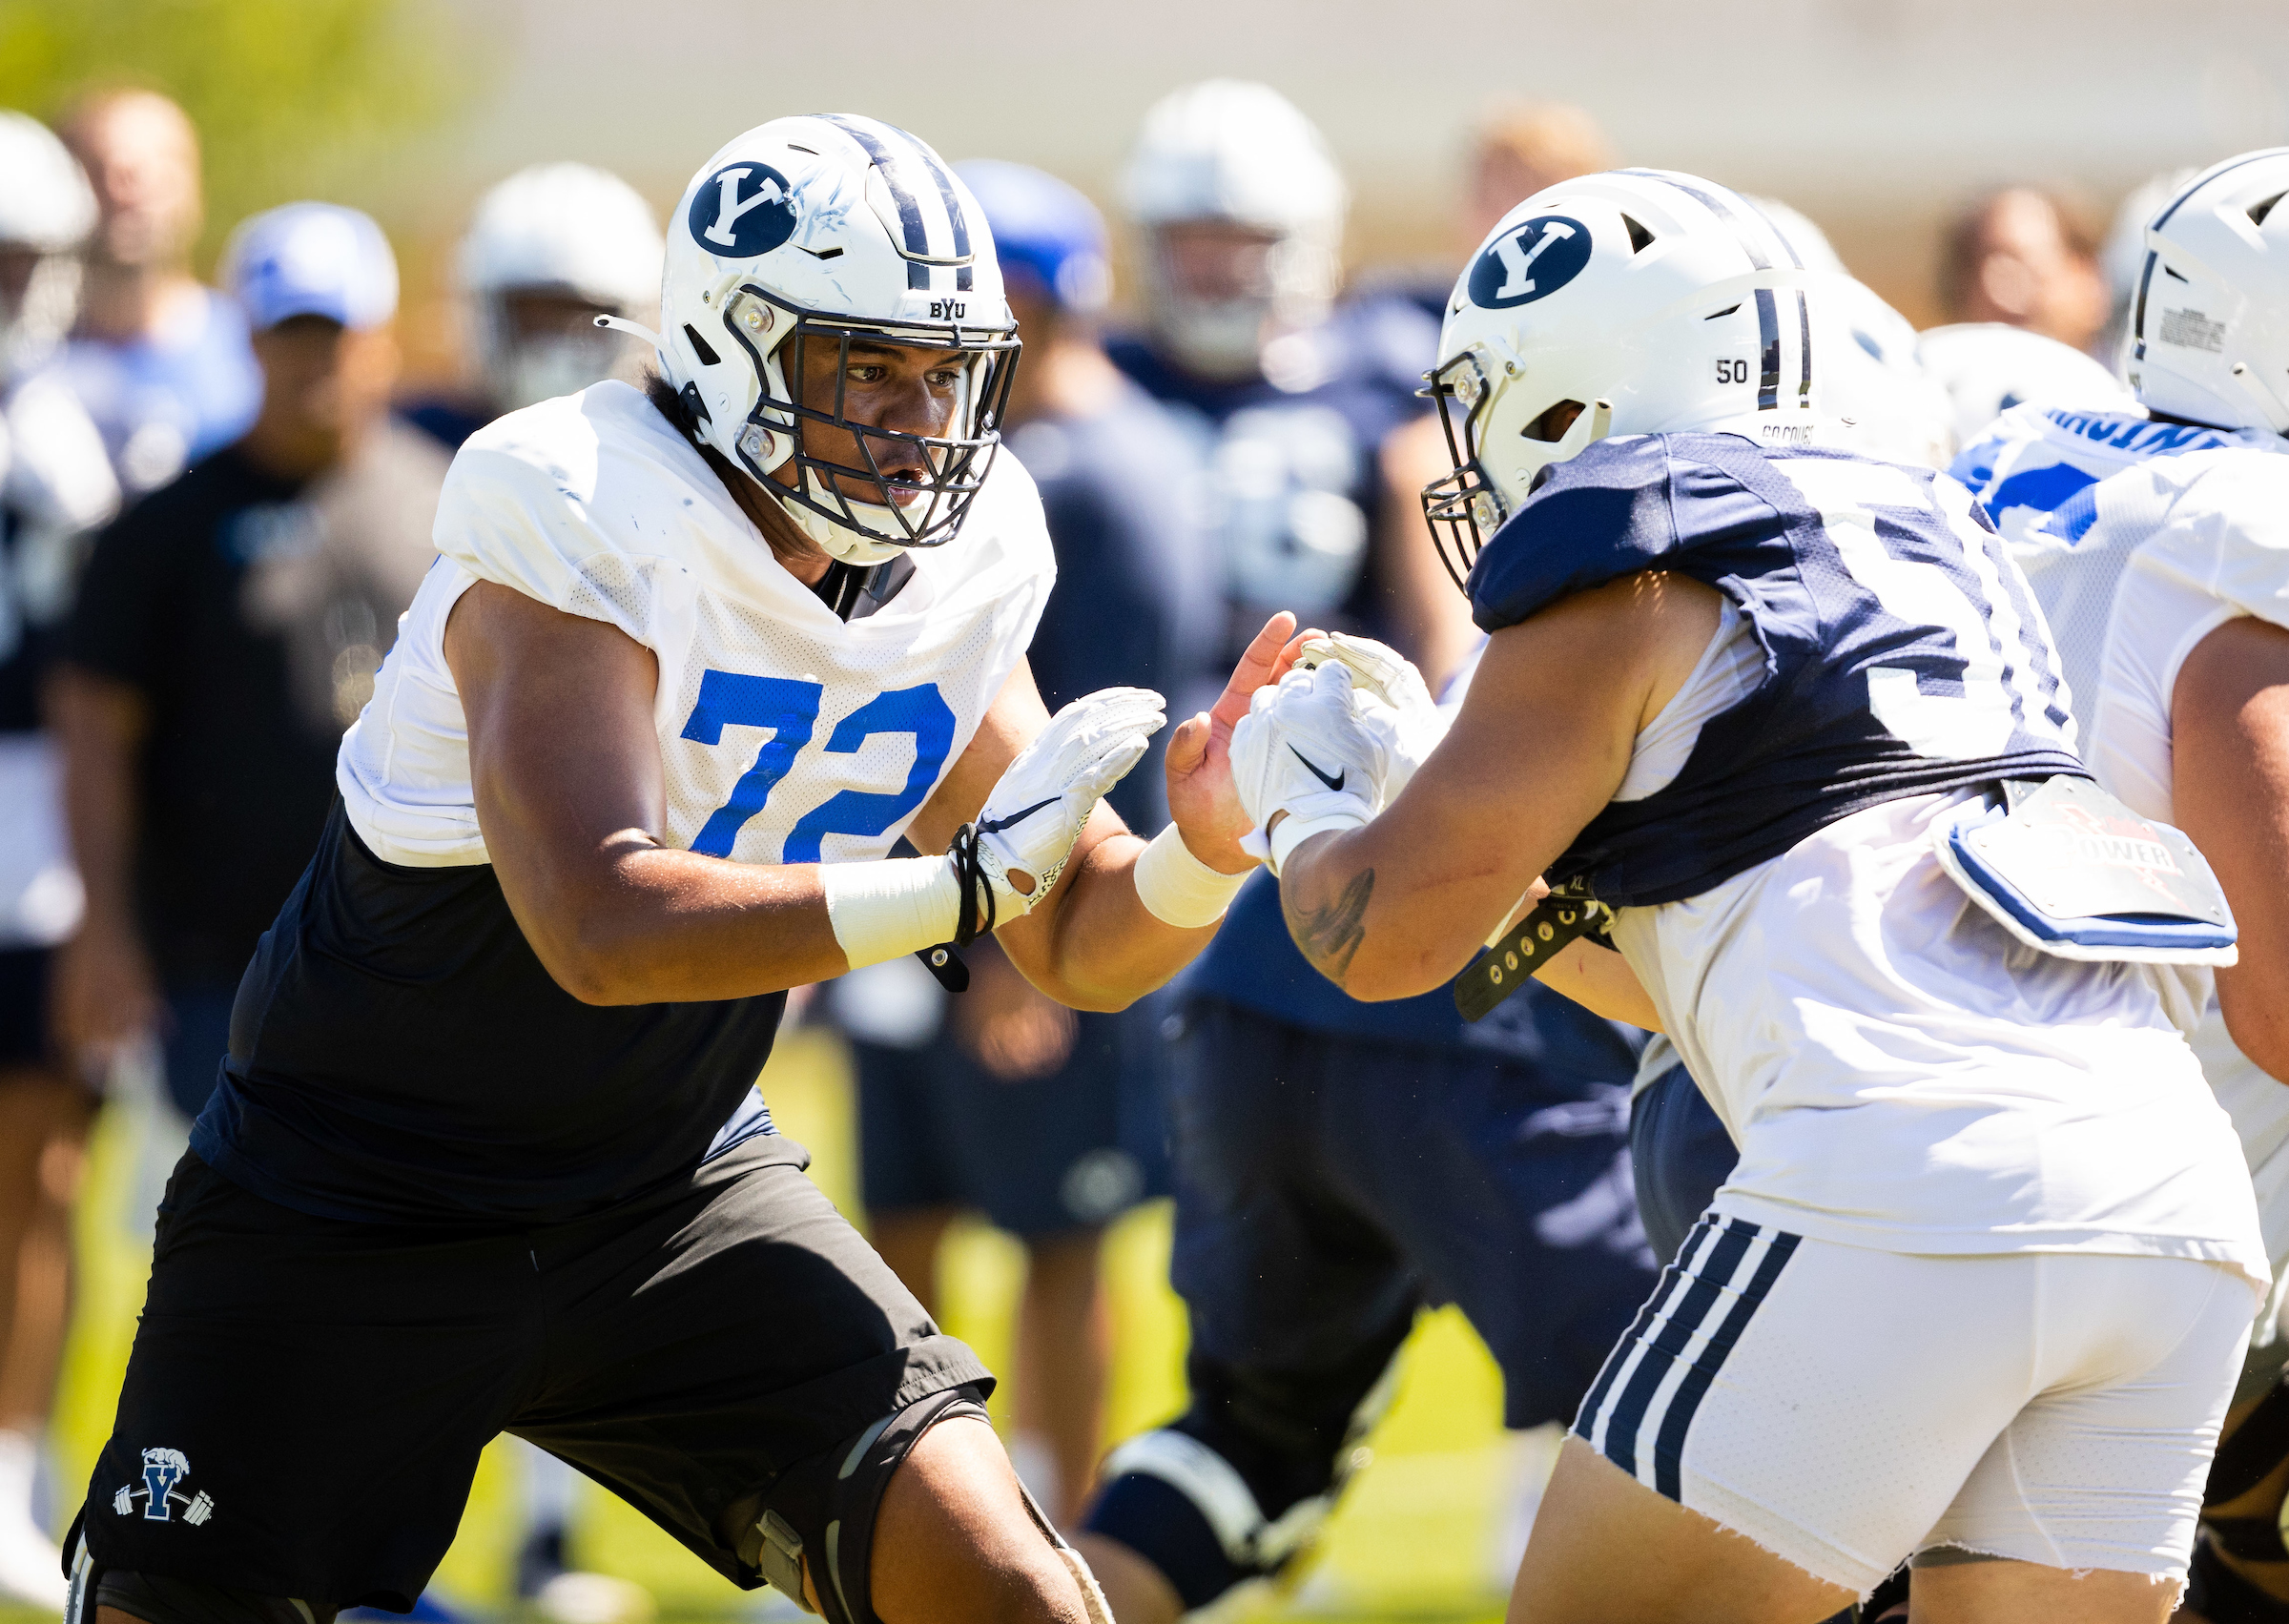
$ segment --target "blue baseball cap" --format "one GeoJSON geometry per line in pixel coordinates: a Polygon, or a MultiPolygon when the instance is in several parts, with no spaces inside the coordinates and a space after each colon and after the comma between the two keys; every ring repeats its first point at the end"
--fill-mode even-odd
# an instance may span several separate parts
{"type": "Polygon", "coordinates": [[[1074,187],[1036,168],[1000,160],[976,159],[954,166],[988,217],[1004,280],[1018,291],[1050,298],[1062,308],[1087,314],[1103,309],[1109,298],[1110,280],[1106,227],[1097,208],[1074,187]]]}
{"type": "Polygon", "coordinates": [[[319,316],[350,328],[372,328],[389,321],[397,307],[398,275],[393,254],[378,224],[360,211],[322,202],[295,202],[254,216],[237,227],[224,253],[221,279],[243,306],[251,326],[259,331],[299,316],[319,316]]]}

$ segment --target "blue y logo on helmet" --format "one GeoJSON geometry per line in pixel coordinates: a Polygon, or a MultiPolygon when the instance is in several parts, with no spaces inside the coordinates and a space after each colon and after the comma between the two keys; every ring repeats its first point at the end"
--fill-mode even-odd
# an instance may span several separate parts
{"type": "Polygon", "coordinates": [[[1554,215],[1536,216],[1500,234],[1479,257],[1469,274],[1468,290],[1472,302],[1483,308],[1508,308],[1544,298],[1570,282],[1586,265],[1593,250],[1590,230],[1578,220],[1554,215]]]}
{"type": "Polygon", "coordinates": [[[752,258],[777,248],[791,236],[797,222],[792,188],[784,175],[767,164],[750,163],[728,166],[709,176],[695,191],[688,214],[688,228],[703,249],[723,258],[752,258]]]}

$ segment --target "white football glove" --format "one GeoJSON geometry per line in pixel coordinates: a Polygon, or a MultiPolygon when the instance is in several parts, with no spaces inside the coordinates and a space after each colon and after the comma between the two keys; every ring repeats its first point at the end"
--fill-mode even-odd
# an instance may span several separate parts
{"type": "Polygon", "coordinates": [[[1353,692],[1351,669],[1330,659],[1315,668],[1295,667],[1276,686],[1258,689],[1233,733],[1231,754],[1236,791],[1255,829],[1242,841],[1244,851],[1269,862],[1275,874],[1295,846],[1317,833],[1365,825],[1380,808],[1391,753],[1377,731],[1362,718],[1361,709],[1380,702],[1353,692]],[[1276,831],[1267,829],[1276,813],[1287,812],[1276,831]]]}
{"type": "Polygon", "coordinates": [[[1443,738],[1452,718],[1437,708],[1418,669],[1395,649],[1374,640],[1340,632],[1308,641],[1299,652],[1298,665],[1314,667],[1333,661],[1351,672],[1354,695],[1376,702],[1358,706],[1363,722],[1382,740],[1389,757],[1377,812],[1397,798],[1420,765],[1443,738]]]}
{"type": "Polygon", "coordinates": [[[956,840],[957,870],[972,850],[979,876],[990,889],[994,925],[1022,916],[1051,891],[1097,801],[1144,755],[1150,736],[1165,725],[1165,699],[1155,691],[1112,687],[1076,700],[1062,709],[1006,770],[987,798],[971,832],[956,840]],[[1030,890],[1021,890],[1013,879],[1021,874],[1030,880],[1030,890]]]}

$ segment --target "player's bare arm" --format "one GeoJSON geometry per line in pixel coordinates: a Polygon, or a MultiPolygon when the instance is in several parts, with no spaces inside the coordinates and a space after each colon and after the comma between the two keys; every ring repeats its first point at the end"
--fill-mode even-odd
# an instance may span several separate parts
{"type": "MultiPolygon", "coordinates": [[[[1117,1010],[1162,984],[1204,948],[1214,927],[1177,928],[1156,915],[1140,897],[1134,872],[1148,843],[1130,833],[1109,805],[1098,803],[1045,903],[996,934],[1013,962],[1039,989],[1073,1009],[1117,1010]]],[[[1238,844],[1249,825],[1230,782],[1228,739],[1252,692],[1293,659],[1293,618],[1282,613],[1268,622],[1244,655],[1214,709],[1179,724],[1166,756],[1167,797],[1179,836],[1193,858],[1221,874],[1244,878],[1256,865],[1238,844]]],[[[909,837],[923,852],[945,851],[961,826],[976,820],[994,783],[1050,720],[1028,666],[1021,663],[949,777],[918,817],[909,837]]]]}
{"type": "Polygon", "coordinates": [[[2289,1082],[2289,630],[2246,615],[2211,630],[2185,660],[2171,696],[2174,806],[2177,820],[2211,863],[2233,907],[2239,933],[2237,964],[2216,970],[2216,993],[2234,1043],[2274,1078],[2289,1082]]]}
{"type": "MultiPolygon", "coordinates": [[[[1681,577],[1643,574],[1569,599],[1531,620],[1494,634],[1454,727],[1396,800],[1366,828],[1314,837],[1296,850],[1283,868],[1283,899],[1292,936],[1312,963],[1355,997],[1376,1001],[1417,995],[1452,978],[1621,784],[1636,733],[1682,685],[1719,624],[1719,597],[1713,589],[1681,577]]],[[[1629,998],[1618,955],[1579,947],[1552,966],[1561,988],[1621,1002],[1650,1022],[1650,1006],[1629,998]]]]}

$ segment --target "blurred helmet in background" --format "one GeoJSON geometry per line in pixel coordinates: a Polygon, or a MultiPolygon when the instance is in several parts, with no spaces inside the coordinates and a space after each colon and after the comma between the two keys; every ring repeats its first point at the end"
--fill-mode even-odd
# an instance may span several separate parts
{"type": "Polygon", "coordinates": [[[1764,196],[1752,196],[1748,199],[1770,221],[1790,246],[1804,268],[1816,274],[1848,277],[1849,273],[1824,230],[1809,217],[1786,202],[1764,196]]]}
{"type": "Polygon", "coordinates": [[[40,364],[69,332],[76,315],[80,267],[77,254],[97,219],[95,200],[77,162],[47,126],[20,113],[0,110],[0,174],[8,177],[0,192],[0,380],[17,376],[40,364]]]}
{"type": "Polygon", "coordinates": [[[646,319],[658,297],[664,244],[651,209],[629,185],[606,171],[564,161],[526,168],[499,183],[482,197],[459,251],[458,281],[471,304],[475,364],[487,396],[504,412],[580,390],[611,375],[621,348],[592,323],[595,313],[646,319]]]}
{"type": "Polygon", "coordinates": [[[692,176],[671,218],[661,298],[660,367],[700,439],[751,476],[804,533],[835,558],[859,566],[884,563],[905,547],[940,545],[955,537],[992,463],[1018,346],[985,216],[961,180],[926,143],[897,128],[855,114],[776,118],[728,142],[692,176]],[[952,432],[938,437],[869,427],[800,399],[805,354],[815,345],[846,357],[851,343],[961,351],[952,432]],[[836,463],[819,451],[816,430],[839,430],[853,437],[856,462],[836,463]],[[795,483],[782,485],[770,476],[792,463],[795,483]]]}
{"type": "Polygon", "coordinates": [[[1282,333],[1310,327],[1325,318],[1339,285],[1348,189],[1317,128],[1279,93],[1261,83],[1213,79],[1174,91],[1150,109],[1121,181],[1124,207],[1144,237],[1141,269],[1144,311],[1156,340],[1174,360],[1204,378],[1246,378],[1258,372],[1265,344],[1282,333]]]}
{"type": "Polygon", "coordinates": [[[1109,250],[1104,221],[1093,203],[1068,183],[1030,166],[995,159],[970,159],[953,167],[983,211],[1005,288],[1011,293],[1042,300],[1064,312],[1090,317],[1103,310],[1110,298],[1109,250]]]}
{"type": "Polygon", "coordinates": [[[2135,187],[2120,200],[2099,251],[2099,266],[2108,287],[2111,302],[2110,330],[2114,339],[2112,353],[2101,346],[2097,353],[2111,360],[2118,372],[2128,348],[2124,340],[2147,250],[2144,232],[2151,218],[2199,172],[2194,167],[2183,167],[2156,174],[2135,187]]]}
{"type": "Polygon", "coordinates": [[[1918,339],[1925,370],[1949,398],[1957,445],[1968,445],[2004,410],[2027,402],[2072,410],[2113,412],[2134,407],[2134,401],[2113,373],[2080,350],[2029,330],[2001,323],[1958,323],[1927,330],[1918,339]]]}
{"type": "Polygon", "coordinates": [[[2226,428],[2264,428],[2289,435],[2289,210],[2277,207],[2289,192],[2289,147],[2242,154],[2200,173],[2156,212],[2144,230],[2146,253],[2130,316],[2123,365],[2129,383],[2151,411],[2226,428]]]}
{"type": "Polygon", "coordinates": [[[1426,511],[1451,571],[1466,572],[1477,547],[1523,501],[1545,470],[1608,435],[1691,430],[1738,432],[1763,443],[1809,443],[1816,421],[1815,277],[1773,223],[1738,193],[1674,171],[1626,170],[1586,176],[1551,187],[1514,209],[1467,265],[1450,298],[1431,389],[1445,421],[1456,471],[1425,491],[1426,511]]]}
{"type": "Polygon", "coordinates": [[[1927,371],[1913,324],[1865,284],[1842,272],[1820,278],[1817,300],[1825,319],[1817,324],[1815,340],[1823,377],[1823,411],[1833,422],[1823,442],[1873,458],[1943,469],[1950,463],[1959,440],[1952,402],[1945,388],[1927,371]]]}

